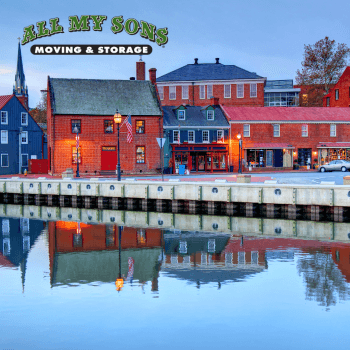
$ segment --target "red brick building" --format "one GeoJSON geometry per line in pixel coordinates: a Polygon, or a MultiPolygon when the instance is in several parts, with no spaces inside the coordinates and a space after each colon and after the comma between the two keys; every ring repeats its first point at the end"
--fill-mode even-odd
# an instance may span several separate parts
{"type": "Polygon", "coordinates": [[[343,73],[335,85],[323,99],[323,107],[350,107],[350,66],[348,66],[343,73]]]}
{"type": "Polygon", "coordinates": [[[196,57],[194,64],[189,64],[185,66],[157,78],[157,85],[162,106],[177,106],[181,105],[204,106],[210,105],[213,97],[220,101],[220,104],[227,106],[264,106],[264,87],[266,79],[254,73],[245,70],[234,65],[225,65],[219,62],[219,58],[216,58],[216,63],[199,63],[196,57]]]}
{"type": "Polygon", "coordinates": [[[223,106],[223,110],[230,123],[230,165],[234,165],[234,169],[238,169],[238,134],[242,135],[243,162],[244,170],[255,170],[292,169],[294,164],[306,168],[315,164],[321,165],[335,159],[341,159],[350,160],[350,108],[343,108],[329,109],[321,107],[308,108],[298,107],[285,108],[281,107],[248,107],[231,107],[223,106]]]}
{"type": "Polygon", "coordinates": [[[120,129],[120,160],[122,173],[127,174],[153,173],[160,168],[160,151],[156,138],[163,136],[163,125],[162,114],[155,87],[151,82],[144,79],[144,62],[140,62],[143,73],[138,72],[138,77],[143,80],[103,80],[81,79],[58,79],[48,77],[47,114],[49,174],[60,174],[68,168],[75,168],[77,164],[77,147],[75,127],[79,130],[79,161],[81,174],[115,174],[117,162],[117,125],[114,124],[113,117],[117,109],[122,116],[122,123],[127,116],[131,114],[133,140],[131,144],[127,142],[127,125],[122,125],[120,129]]]}

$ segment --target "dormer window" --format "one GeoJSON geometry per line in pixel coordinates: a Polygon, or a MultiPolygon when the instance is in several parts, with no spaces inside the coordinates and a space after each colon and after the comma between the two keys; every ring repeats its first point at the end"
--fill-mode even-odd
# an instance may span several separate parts
{"type": "Polygon", "coordinates": [[[214,120],[214,110],[209,109],[208,111],[207,109],[207,120],[211,121],[214,120]]]}
{"type": "Polygon", "coordinates": [[[185,120],[185,110],[178,110],[178,120],[185,120]]]}

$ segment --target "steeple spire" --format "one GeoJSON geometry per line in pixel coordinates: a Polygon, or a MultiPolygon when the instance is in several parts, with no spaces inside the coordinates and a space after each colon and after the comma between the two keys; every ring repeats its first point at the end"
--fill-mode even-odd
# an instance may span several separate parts
{"type": "Polygon", "coordinates": [[[20,42],[20,38],[18,38],[19,40],[18,46],[17,67],[15,78],[15,83],[13,91],[14,95],[16,95],[27,108],[28,108],[28,93],[27,88],[25,84],[25,76],[23,66],[21,51],[20,42]]]}

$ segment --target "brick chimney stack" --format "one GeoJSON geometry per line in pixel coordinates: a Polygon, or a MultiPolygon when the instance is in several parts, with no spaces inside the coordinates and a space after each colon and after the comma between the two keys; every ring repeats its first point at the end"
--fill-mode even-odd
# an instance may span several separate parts
{"type": "Polygon", "coordinates": [[[140,57],[140,61],[137,61],[136,64],[136,80],[145,80],[145,63],[140,57]]]}
{"type": "Polygon", "coordinates": [[[156,70],[158,69],[154,68],[150,68],[152,69],[149,69],[149,79],[154,86],[156,83],[156,70]]]}

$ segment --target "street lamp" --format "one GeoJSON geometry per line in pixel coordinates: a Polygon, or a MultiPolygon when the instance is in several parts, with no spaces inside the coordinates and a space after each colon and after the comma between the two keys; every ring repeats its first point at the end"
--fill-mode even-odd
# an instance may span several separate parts
{"type": "Polygon", "coordinates": [[[238,132],[237,138],[239,141],[239,166],[238,173],[242,174],[242,158],[241,160],[242,156],[242,138],[241,140],[242,135],[239,133],[238,132]]]}
{"type": "Polygon", "coordinates": [[[76,144],[77,160],[77,164],[76,177],[80,177],[79,172],[79,130],[77,126],[75,126],[73,130],[74,133],[76,133],[76,144]]]}
{"type": "Polygon", "coordinates": [[[119,129],[122,117],[117,108],[114,117],[114,121],[117,125],[118,137],[118,143],[117,148],[118,146],[117,153],[118,157],[117,170],[117,180],[120,181],[121,181],[120,164],[120,155],[119,138],[119,129]]]}
{"type": "Polygon", "coordinates": [[[122,227],[120,226],[118,226],[118,241],[119,259],[119,273],[118,278],[117,278],[115,283],[116,287],[116,290],[119,292],[122,288],[124,283],[124,279],[122,278],[121,271],[121,239],[122,227]]]}

